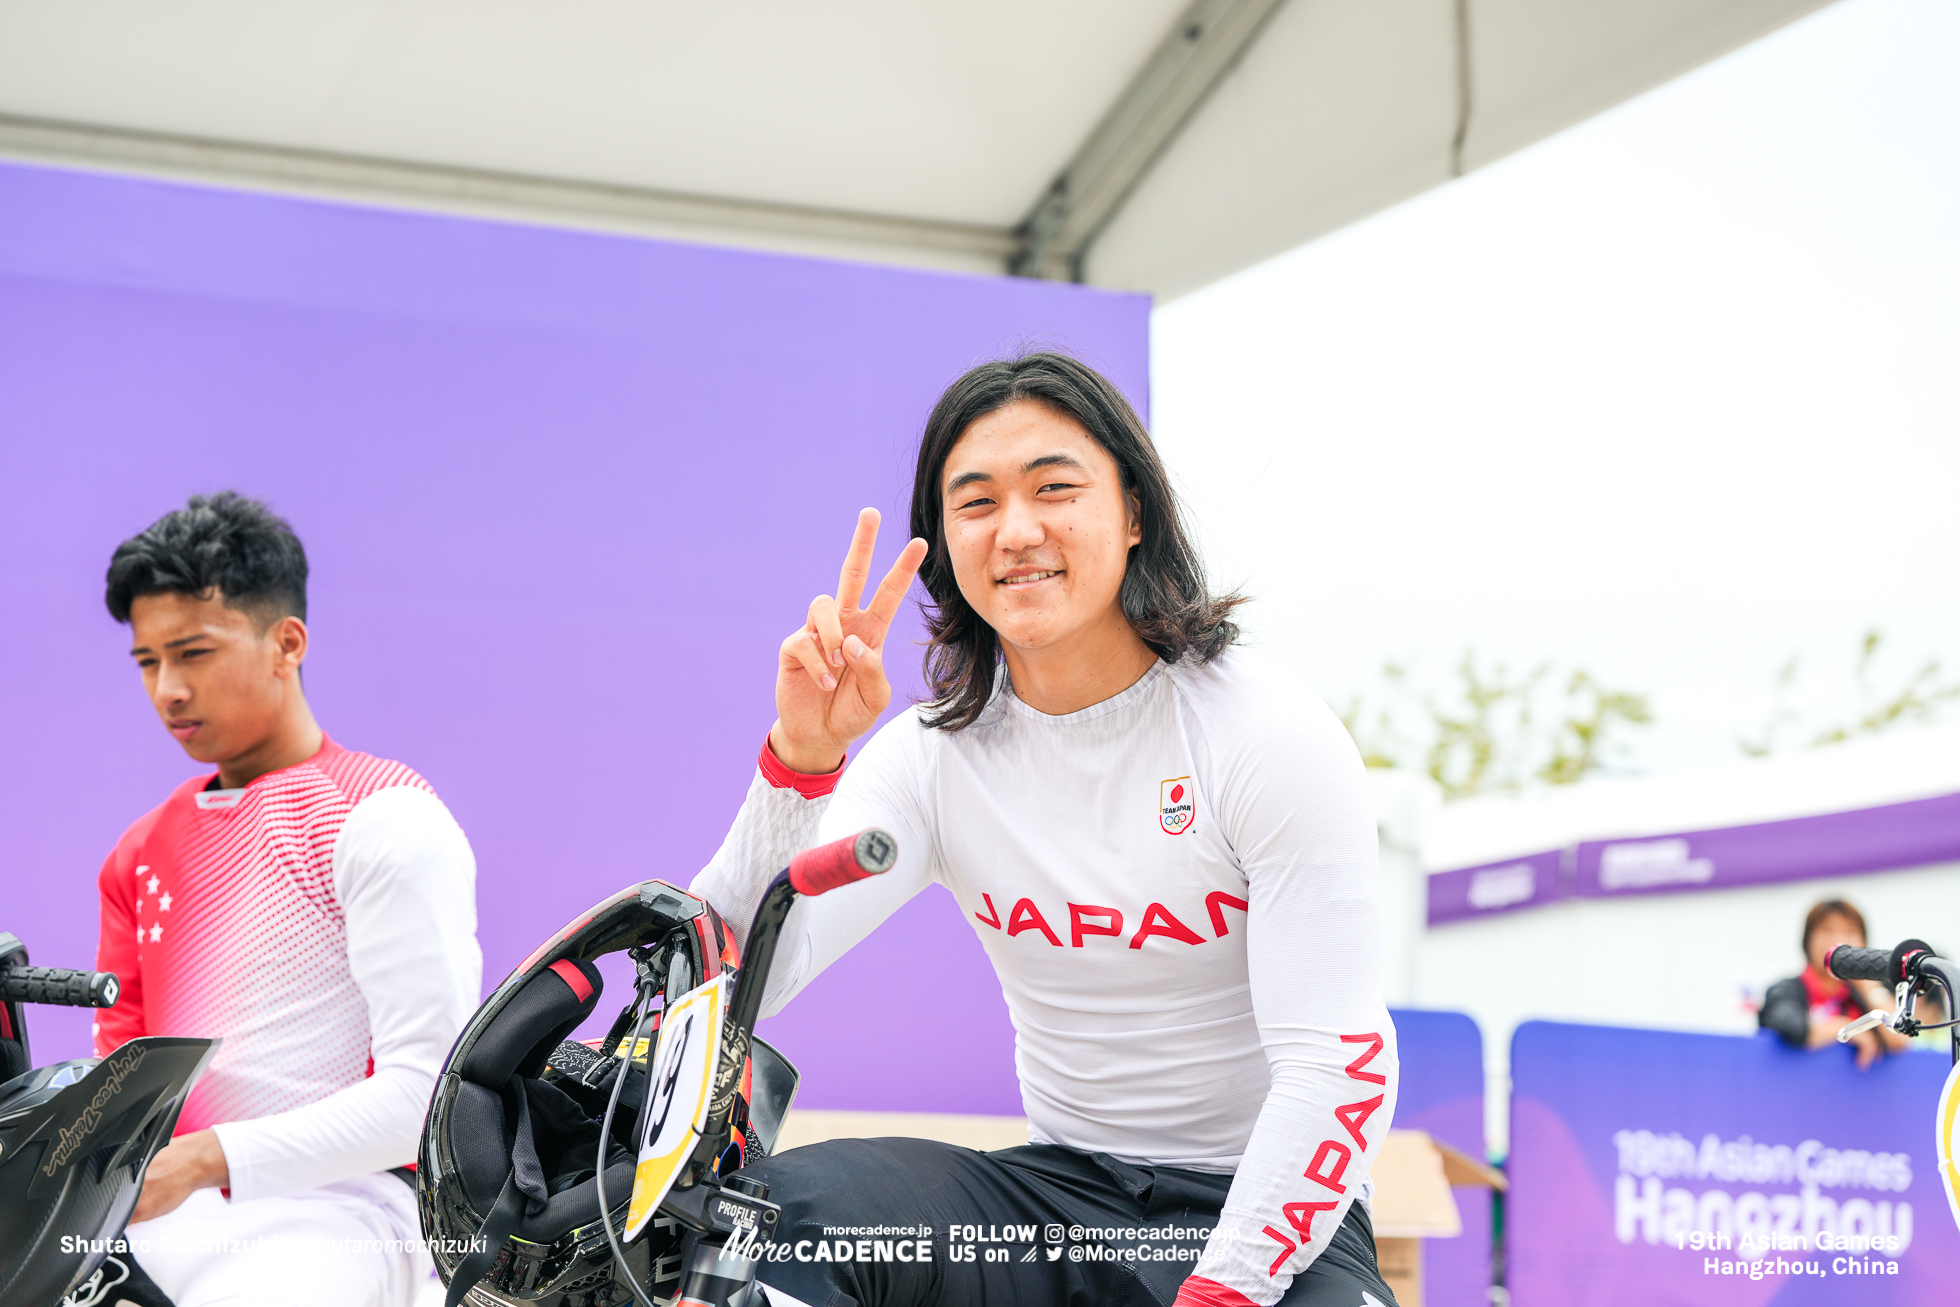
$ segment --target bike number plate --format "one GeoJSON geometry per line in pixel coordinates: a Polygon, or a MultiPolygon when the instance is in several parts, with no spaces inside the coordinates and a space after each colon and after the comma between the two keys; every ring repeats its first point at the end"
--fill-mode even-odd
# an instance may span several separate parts
{"type": "Polygon", "coordinates": [[[1956,1064],[1950,1072],[1939,1101],[1936,1125],[1938,1166],[1949,1203],[1950,1211],[1956,1222],[1960,1224],[1960,1167],[1957,1163],[1956,1150],[1960,1148],[1960,1064],[1956,1064]]]}
{"type": "Polygon", "coordinates": [[[652,1218],[693,1151],[705,1125],[718,1066],[723,1025],[727,1012],[728,978],[725,973],[687,993],[664,1010],[658,1038],[649,1067],[648,1100],[645,1108],[625,1237],[636,1237],[652,1218]]]}

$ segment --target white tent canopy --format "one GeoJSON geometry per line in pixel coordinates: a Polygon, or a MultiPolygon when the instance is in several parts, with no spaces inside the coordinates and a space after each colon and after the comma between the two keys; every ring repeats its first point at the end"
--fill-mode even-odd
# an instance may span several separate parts
{"type": "Polygon", "coordinates": [[[1309,240],[1531,143],[1821,7],[1823,0],[993,0],[985,4],[899,0],[752,0],[719,6],[624,0],[553,4],[489,0],[0,0],[0,154],[907,265],[1070,278],[1173,297],[1309,240]]]}

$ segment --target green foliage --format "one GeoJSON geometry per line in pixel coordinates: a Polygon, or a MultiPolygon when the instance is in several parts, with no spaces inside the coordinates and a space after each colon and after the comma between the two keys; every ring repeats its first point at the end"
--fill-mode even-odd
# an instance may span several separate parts
{"type": "Polygon", "coordinates": [[[1567,683],[1564,714],[1552,733],[1552,757],[1538,770],[1537,777],[1549,784],[1573,784],[1604,764],[1603,752],[1616,723],[1647,725],[1654,719],[1646,695],[1606,688],[1584,669],[1574,669],[1567,683]]]}
{"type": "Polygon", "coordinates": [[[1482,666],[1468,647],[1455,665],[1449,691],[1440,695],[1417,687],[1406,668],[1394,662],[1383,663],[1380,688],[1371,699],[1357,693],[1340,714],[1370,767],[1416,766],[1437,782],[1447,800],[1494,792],[1516,792],[1534,783],[1557,785],[1574,783],[1605,765],[1623,727],[1649,723],[1653,717],[1646,696],[1605,686],[1583,668],[1556,677],[1549,661],[1515,674],[1504,662],[1482,666]]]}
{"type": "MultiPolygon", "coordinates": [[[[1850,720],[1812,733],[1806,743],[1813,746],[1881,733],[1900,726],[1930,723],[1940,718],[1949,706],[1960,701],[1960,680],[1942,678],[1941,661],[1936,657],[1928,660],[1890,690],[1880,689],[1874,672],[1886,640],[1880,628],[1870,628],[1862,635],[1852,671],[1859,704],[1850,720]]],[[[1748,756],[1766,756],[1778,751],[1785,731],[1796,728],[1802,717],[1794,705],[1801,674],[1800,658],[1792,654],[1776,675],[1771,711],[1757,733],[1737,738],[1738,749],[1748,756]]]]}

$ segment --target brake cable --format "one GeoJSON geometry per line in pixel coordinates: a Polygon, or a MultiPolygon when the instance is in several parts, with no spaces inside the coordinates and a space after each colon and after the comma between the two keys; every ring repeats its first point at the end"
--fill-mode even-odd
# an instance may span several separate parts
{"type": "MultiPolygon", "coordinates": [[[[636,987],[636,996],[627,1047],[622,1052],[623,1061],[614,1082],[602,1120],[596,1179],[601,1218],[613,1257],[635,1299],[644,1307],[663,1307],[642,1289],[632,1271],[612,1221],[605,1189],[605,1177],[608,1166],[606,1154],[612,1143],[611,1128],[622,1089],[629,1076],[641,1036],[643,1012],[659,986],[637,950],[633,954],[639,972],[636,987]]],[[[653,1045],[649,1040],[649,1064],[653,1045]]]]}

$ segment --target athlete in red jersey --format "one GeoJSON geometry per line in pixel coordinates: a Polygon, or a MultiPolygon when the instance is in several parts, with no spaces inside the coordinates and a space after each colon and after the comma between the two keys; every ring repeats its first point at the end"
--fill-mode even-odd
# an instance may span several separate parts
{"type": "Polygon", "coordinates": [[[480,996],[481,960],[474,937],[474,861],[466,838],[426,782],[407,766],[344,749],[326,736],[309,710],[298,675],[307,651],[304,550],[285,523],[255,502],[228,493],[191,502],[118,548],[107,579],[110,612],[130,625],[145,688],[165,725],[192,758],[217,769],[189,780],[126,832],[101,871],[102,930],[98,966],[122,977],[122,998],[95,1027],[99,1056],[138,1035],[221,1036],[223,1045],[186,1105],[173,1140],[151,1164],[130,1232],[140,1262],[177,1304],[407,1304],[427,1274],[411,1188],[389,1170],[411,1163],[439,1065],[480,996]],[[386,1251],[347,1251],[349,1239],[386,1251]]]}

